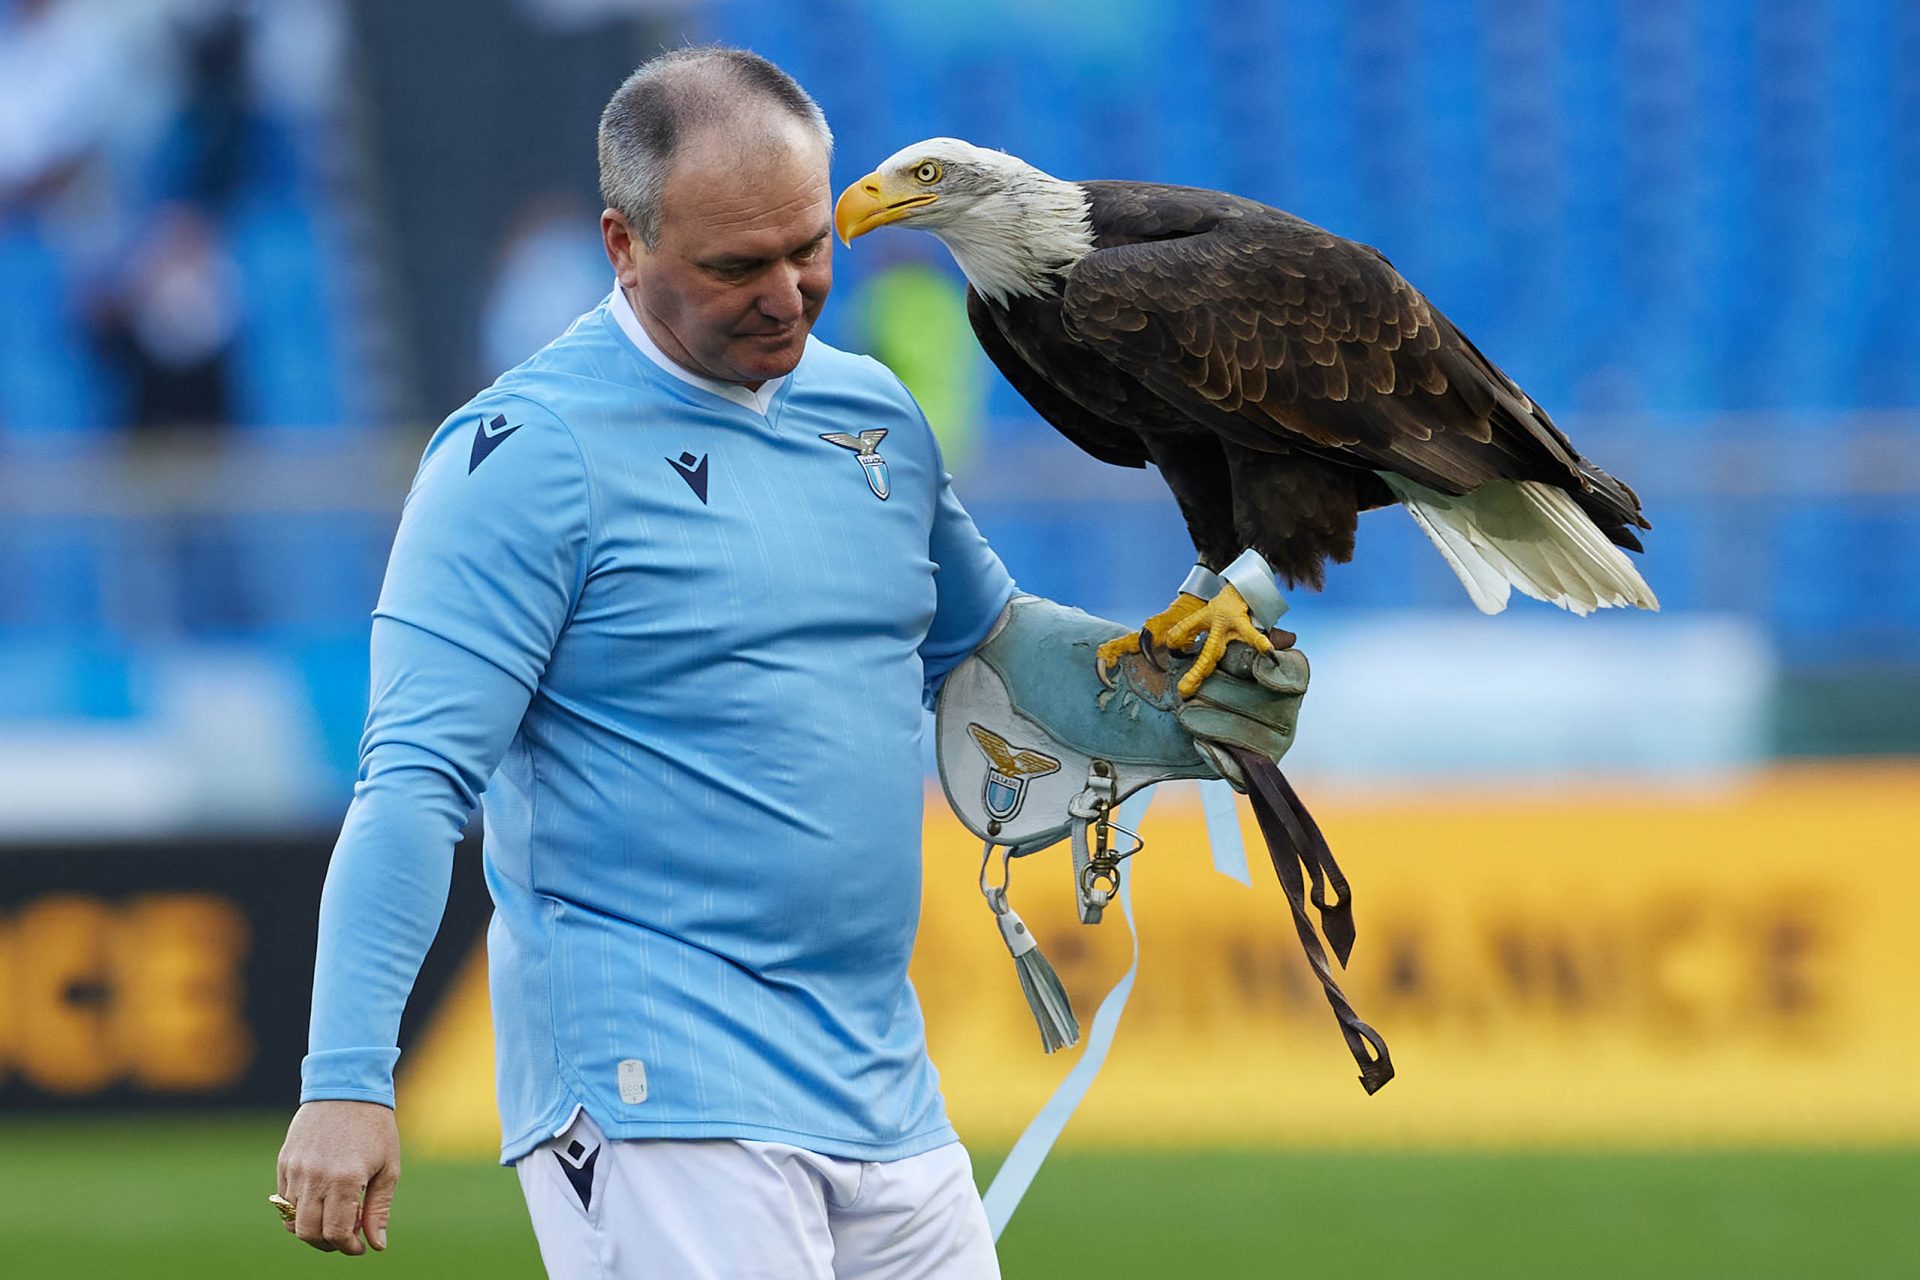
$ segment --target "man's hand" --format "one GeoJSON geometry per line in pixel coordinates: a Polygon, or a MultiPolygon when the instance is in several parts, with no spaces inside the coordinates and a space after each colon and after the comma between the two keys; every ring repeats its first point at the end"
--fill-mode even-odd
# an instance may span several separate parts
{"type": "Polygon", "coordinates": [[[381,1104],[347,1100],[326,1100],[303,1104],[293,1119],[278,1159],[278,1193],[296,1205],[297,1214],[286,1229],[317,1249],[360,1256],[368,1246],[384,1251],[393,1197],[400,1170],[398,1131],[393,1110],[381,1104]]]}

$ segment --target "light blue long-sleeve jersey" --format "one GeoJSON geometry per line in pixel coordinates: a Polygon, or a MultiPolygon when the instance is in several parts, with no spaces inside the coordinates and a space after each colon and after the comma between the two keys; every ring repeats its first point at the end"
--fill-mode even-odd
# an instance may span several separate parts
{"type": "Polygon", "coordinates": [[[952,1140],[906,969],[919,920],[923,693],[980,642],[1012,594],[1012,581],[951,493],[933,438],[913,401],[883,366],[814,341],[762,413],[677,379],[644,356],[615,321],[616,295],[446,421],[430,441],[406,505],[372,630],[372,700],[357,786],[326,880],[303,1097],[391,1101],[399,1015],[443,910],[457,834],[484,790],[486,876],[497,909],[488,935],[504,1160],[517,1159],[585,1107],[612,1137],[757,1137],[855,1159],[903,1158],[952,1140]]]}

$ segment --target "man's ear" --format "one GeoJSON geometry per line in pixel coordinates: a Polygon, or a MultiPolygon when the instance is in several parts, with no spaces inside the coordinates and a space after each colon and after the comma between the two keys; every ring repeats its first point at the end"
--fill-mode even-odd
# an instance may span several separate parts
{"type": "Polygon", "coordinates": [[[647,252],[645,245],[620,211],[607,207],[601,214],[601,228],[604,248],[610,263],[615,269],[618,281],[623,288],[634,288],[638,286],[641,260],[647,252]]]}

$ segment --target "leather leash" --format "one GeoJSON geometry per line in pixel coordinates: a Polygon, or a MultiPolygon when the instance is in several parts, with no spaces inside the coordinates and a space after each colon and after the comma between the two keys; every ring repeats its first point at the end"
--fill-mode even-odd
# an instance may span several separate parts
{"type": "Polygon", "coordinates": [[[1338,983],[1307,909],[1309,898],[1320,915],[1321,931],[1344,968],[1356,937],[1351,908],[1351,890],[1319,828],[1277,766],[1270,759],[1243,748],[1222,744],[1239,765],[1248,783],[1248,793],[1308,961],[1321,984],[1350,1051],[1360,1068],[1360,1083],[1371,1096],[1395,1075],[1388,1048],[1381,1036],[1359,1018],[1338,983]],[[1337,896],[1329,902],[1328,888],[1337,896]]]}

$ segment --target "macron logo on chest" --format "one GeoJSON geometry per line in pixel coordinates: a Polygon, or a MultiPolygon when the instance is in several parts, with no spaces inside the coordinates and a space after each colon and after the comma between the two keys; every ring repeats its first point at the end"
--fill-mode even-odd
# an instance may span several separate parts
{"type": "Polygon", "coordinates": [[[684,452],[677,458],[665,458],[704,506],[708,503],[709,456],[704,454],[697,458],[690,452],[684,452]]]}

